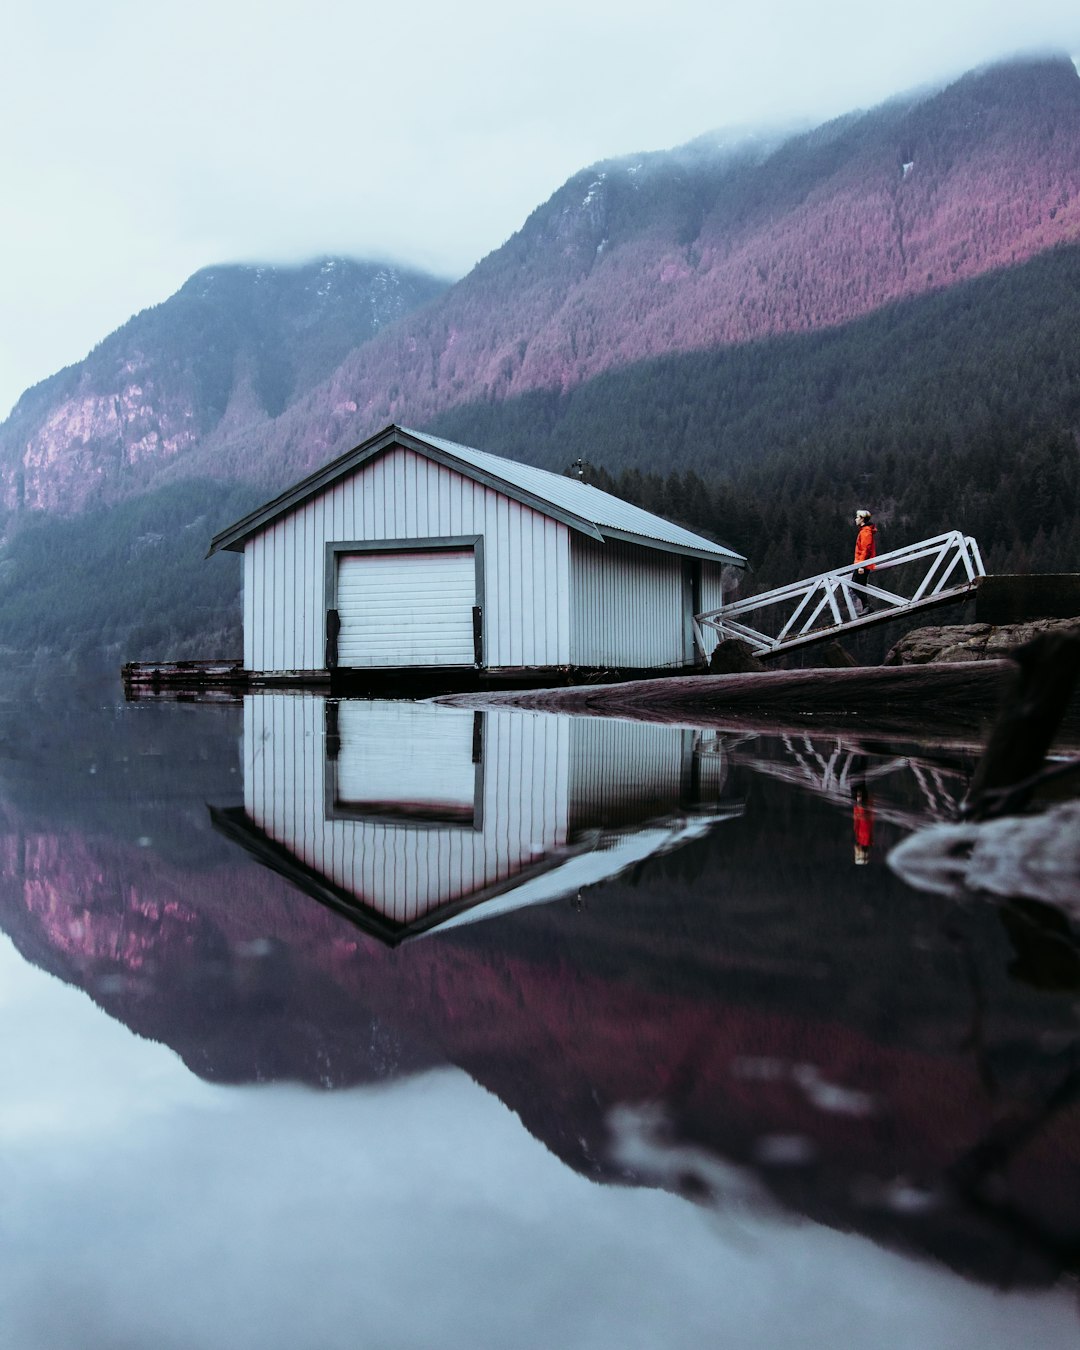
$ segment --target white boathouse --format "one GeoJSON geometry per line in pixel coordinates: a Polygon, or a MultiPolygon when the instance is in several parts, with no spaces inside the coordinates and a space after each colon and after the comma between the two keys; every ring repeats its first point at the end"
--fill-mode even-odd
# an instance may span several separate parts
{"type": "Polygon", "coordinates": [[[710,653],[695,650],[694,614],[721,606],[721,569],[746,566],[742,555],[583,482],[394,425],[332,462],[214,537],[209,549],[243,552],[244,667],[248,672],[318,678],[333,672],[472,670],[495,676],[514,672],[576,669],[689,669],[710,653]]]}
{"type": "Polygon", "coordinates": [[[351,700],[262,691],[244,695],[243,806],[210,810],[216,828],[302,891],[391,945],[445,923],[477,920],[505,910],[566,896],[703,834],[715,821],[740,815],[743,805],[727,790],[728,758],[721,733],[607,718],[523,715],[513,711],[475,711],[407,701],[351,700]]]}

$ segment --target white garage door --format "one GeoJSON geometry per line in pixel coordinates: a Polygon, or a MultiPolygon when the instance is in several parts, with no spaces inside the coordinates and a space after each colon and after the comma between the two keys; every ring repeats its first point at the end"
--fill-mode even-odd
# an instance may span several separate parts
{"type": "Polygon", "coordinates": [[[474,550],[467,548],[338,555],[337,604],[341,625],[338,641],[338,666],[348,668],[433,666],[470,666],[474,665],[473,608],[476,601],[476,578],[474,550]]]}

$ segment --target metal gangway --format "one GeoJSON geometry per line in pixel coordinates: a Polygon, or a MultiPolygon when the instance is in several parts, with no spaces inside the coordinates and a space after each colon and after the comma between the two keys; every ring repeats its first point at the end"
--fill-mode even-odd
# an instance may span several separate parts
{"type": "Polygon", "coordinates": [[[958,531],[954,531],[878,555],[862,580],[857,575],[863,565],[854,563],[698,614],[694,619],[695,635],[701,651],[706,651],[705,630],[712,630],[723,639],[737,638],[746,641],[760,659],[958,599],[973,591],[985,569],[976,540],[958,531]]]}
{"type": "Polygon", "coordinates": [[[873,756],[878,762],[868,765],[864,747],[839,739],[828,745],[811,737],[783,734],[777,742],[784,752],[783,760],[750,754],[745,744],[737,753],[737,762],[748,769],[812,792],[838,806],[851,806],[853,788],[858,784],[873,789],[877,818],[913,830],[934,822],[956,820],[969,786],[969,774],[913,755],[873,756]],[[909,779],[907,786],[914,785],[914,805],[901,799],[891,801],[880,791],[882,780],[892,778],[909,779]]]}

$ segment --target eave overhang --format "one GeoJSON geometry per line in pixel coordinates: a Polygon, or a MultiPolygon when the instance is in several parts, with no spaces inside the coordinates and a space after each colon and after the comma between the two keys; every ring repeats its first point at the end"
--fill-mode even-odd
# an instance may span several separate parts
{"type": "Polygon", "coordinates": [[[283,517],[388,451],[400,447],[425,457],[550,518],[595,541],[617,540],[660,551],[739,568],[748,566],[745,557],[719,544],[712,549],[596,522],[456,454],[444,444],[436,445],[395,423],[329,463],[214,536],[206,557],[220,551],[242,552],[249,540],[283,517]]]}
{"type": "Polygon", "coordinates": [[[242,552],[248,540],[265,529],[281,516],[294,511],[344,477],[386,452],[399,446],[421,455],[554,519],[560,520],[571,528],[600,542],[604,536],[592,522],[475,466],[413,435],[394,425],[328,464],[261,507],[214,536],[208,549],[207,558],[219,550],[242,552]]]}

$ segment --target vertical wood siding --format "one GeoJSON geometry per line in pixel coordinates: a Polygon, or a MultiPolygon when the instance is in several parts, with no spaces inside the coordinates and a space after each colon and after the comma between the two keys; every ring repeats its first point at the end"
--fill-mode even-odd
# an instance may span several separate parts
{"type": "Polygon", "coordinates": [[[315,670],[325,668],[325,543],[330,542],[439,538],[478,535],[484,538],[484,653],[487,666],[560,666],[570,663],[569,527],[399,446],[311,500],[252,539],[245,548],[245,665],[252,670],[315,670]]]}
{"type": "Polygon", "coordinates": [[[599,543],[575,534],[570,545],[571,615],[571,663],[578,665],[614,665],[643,668],[682,667],[693,663],[692,634],[688,634],[689,592],[683,557],[616,541],[599,543]]]}
{"type": "MultiPolygon", "coordinates": [[[[722,582],[722,566],[704,561],[702,567],[700,612],[704,613],[719,608],[724,601],[722,582]]],[[[704,643],[704,656],[707,661],[719,641],[719,636],[714,629],[705,629],[703,633],[704,643]]]]}
{"type": "MultiPolygon", "coordinates": [[[[568,719],[485,713],[481,773],[481,828],[332,818],[326,790],[335,773],[325,771],[325,699],[276,693],[245,695],[244,722],[244,806],[249,819],[309,869],[355,897],[361,904],[398,924],[411,924],[525,873],[549,855],[559,855],[567,840],[569,744],[568,719]]],[[[459,717],[468,725],[470,744],[473,712],[406,704],[382,705],[376,702],[358,706],[360,715],[339,720],[342,757],[363,749],[349,740],[380,737],[380,709],[386,709],[386,734],[402,741],[402,716],[415,720],[414,734],[422,742],[431,717],[459,717]]],[[[440,795],[440,784],[432,782],[433,794],[440,795]]]]}
{"type": "Polygon", "coordinates": [[[724,732],[704,730],[695,733],[695,773],[698,797],[701,803],[718,803],[726,792],[731,766],[724,732]]]}
{"type": "Polygon", "coordinates": [[[646,820],[656,824],[720,804],[727,772],[722,735],[656,724],[491,711],[483,713],[478,765],[472,711],[406,703],[342,702],[337,709],[338,758],[328,763],[326,751],[326,698],[273,692],[244,697],[244,807],[247,818],[317,879],[333,886],[369,911],[401,927],[431,921],[518,886],[543,887],[546,873],[555,871],[582,837],[602,832],[601,855],[624,830],[631,837],[646,820]],[[390,818],[391,803],[414,817],[390,818]]]}
{"type": "Polygon", "coordinates": [[[659,724],[579,717],[572,718],[570,750],[570,834],[589,826],[617,827],[671,815],[689,798],[695,732],[686,729],[659,724]]]}

